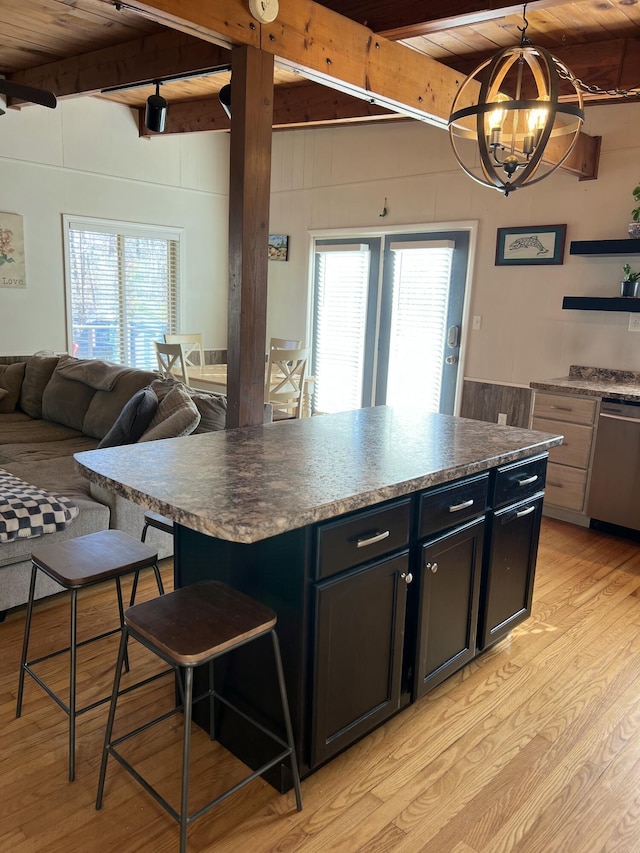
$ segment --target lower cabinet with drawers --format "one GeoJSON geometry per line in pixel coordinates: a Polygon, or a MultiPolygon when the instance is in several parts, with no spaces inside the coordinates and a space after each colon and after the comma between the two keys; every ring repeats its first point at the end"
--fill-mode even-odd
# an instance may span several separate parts
{"type": "Polygon", "coordinates": [[[421,697],[530,615],[546,466],[547,454],[438,487],[383,507],[318,526],[315,551],[314,618],[311,766],[315,767],[394,714],[404,704],[421,697]]]}
{"type": "Polygon", "coordinates": [[[563,433],[564,443],[550,450],[547,479],[545,510],[550,515],[577,523],[588,524],[586,513],[586,500],[594,443],[595,428],[599,406],[599,399],[589,397],[545,391],[535,391],[531,428],[546,432],[563,433]]]}
{"type": "MultiPolygon", "coordinates": [[[[547,457],[546,453],[344,515],[247,545],[215,539],[176,525],[176,585],[181,586],[206,577],[222,580],[260,599],[276,610],[296,748],[303,777],[427,692],[508,633],[530,614],[547,457]]],[[[215,683],[230,700],[258,711],[269,728],[282,729],[269,643],[265,640],[262,654],[259,642],[251,644],[251,655],[241,649],[216,664],[215,683]]],[[[272,746],[221,705],[216,718],[216,733],[221,742],[249,765],[258,766],[272,746]]],[[[286,761],[264,776],[282,791],[292,786],[286,761]]],[[[210,723],[206,706],[193,717],[206,729],[210,723]]]]}

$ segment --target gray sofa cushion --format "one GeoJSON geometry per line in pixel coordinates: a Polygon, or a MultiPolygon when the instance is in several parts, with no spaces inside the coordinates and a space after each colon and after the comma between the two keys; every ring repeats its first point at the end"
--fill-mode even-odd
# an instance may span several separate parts
{"type": "Polygon", "coordinates": [[[194,432],[199,433],[222,430],[226,428],[227,405],[227,400],[226,396],[217,396],[208,394],[192,393],[191,398],[201,415],[201,420],[194,432]]]}
{"type": "Polygon", "coordinates": [[[129,368],[125,368],[118,377],[111,391],[97,391],[88,408],[82,427],[84,434],[101,439],[109,432],[123,408],[133,395],[142,388],[151,384],[159,375],[155,372],[129,368]]]}
{"type": "Polygon", "coordinates": [[[42,415],[44,419],[67,426],[82,432],[84,420],[90,403],[96,393],[95,389],[81,382],[66,378],[56,368],[44,390],[42,400],[42,415]]]}
{"type": "Polygon", "coordinates": [[[87,385],[97,390],[110,391],[114,386],[118,378],[128,368],[98,359],[80,359],[70,356],[63,356],[57,367],[59,374],[87,385]]]}
{"type": "Polygon", "coordinates": [[[0,365],[0,413],[10,413],[14,411],[18,402],[25,371],[26,362],[19,362],[9,365],[0,365]]]}
{"type": "Polygon", "coordinates": [[[99,448],[118,446],[137,442],[149,425],[158,407],[158,399],[154,392],[149,387],[145,387],[134,394],[125,405],[113,426],[99,444],[99,448]]]}
{"type": "Polygon", "coordinates": [[[82,432],[62,425],[43,420],[15,420],[8,415],[0,415],[0,449],[6,444],[30,444],[44,442],[56,442],[76,437],[82,436],[82,432]]]}
{"type": "Polygon", "coordinates": [[[22,385],[19,403],[20,409],[34,419],[42,419],[42,397],[44,389],[51,378],[53,372],[59,361],[59,356],[46,357],[34,355],[27,359],[24,378],[22,385]]]}
{"type": "Polygon", "coordinates": [[[177,383],[164,397],[159,403],[156,413],[149,426],[140,439],[143,442],[181,436],[190,434],[197,426],[200,421],[200,413],[187,392],[184,385],[177,383]]]}
{"type": "Polygon", "coordinates": [[[0,444],[0,467],[8,463],[40,463],[52,460],[58,460],[65,457],[72,457],[74,453],[91,450],[97,448],[97,440],[86,436],[78,435],[59,441],[47,441],[31,443],[0,444]]]}

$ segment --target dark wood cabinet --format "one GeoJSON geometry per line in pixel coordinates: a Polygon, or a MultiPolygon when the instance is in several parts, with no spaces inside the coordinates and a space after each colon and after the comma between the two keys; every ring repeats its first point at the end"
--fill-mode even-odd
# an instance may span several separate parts
{"type": "Polygon", "coordinates": [[[313,724],[311,766],[316,766],[347,746],[399,710],[409,556],[406,552],[317,583],[314,590],[315,620],[313,706],[313,724]]]}
{"type": "Polygon", "coordinates": [[[415,698],[419,698],[473,658],[476,653],[476,637],[484,529],[484,515],[472,522],[424,543],[421,550],[420,564],[417,650],[414,689],[415,698]]]}
{"type": "Polygon", "coordinates": [[[540,493],[529,500],[497,510],[491,514],[484,569],[479,648],[484,649],[501,639],[518,624],[530,616],[531,610],[536,559],[544,495],[540,493]]]}

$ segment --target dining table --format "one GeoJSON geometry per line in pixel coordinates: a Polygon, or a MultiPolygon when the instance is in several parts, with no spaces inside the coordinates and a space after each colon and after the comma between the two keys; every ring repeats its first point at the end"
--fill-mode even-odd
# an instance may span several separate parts
{"type": "MultiPolygon", "coordinates": [[[[227,364],[212,364],[199,366],[187,366],[187,373],[190,386],[196,389],[223,394],[227,394],[227,364]]],[[[311,417],[311,391],[316,377],[308,376],[304,381],[302,417],[311,417]]]]}

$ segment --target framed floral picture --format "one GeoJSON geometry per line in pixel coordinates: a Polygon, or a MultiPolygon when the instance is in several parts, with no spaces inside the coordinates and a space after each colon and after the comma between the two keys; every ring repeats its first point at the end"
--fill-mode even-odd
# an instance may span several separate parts
{"type": "Polygon", "coordinates": [[[23,216],[15,214],[0,213],[0,287],[13,288],[26,288],[26,279],[24,245],[23,216]]]}
{"type": "Polygon", "coordinates": [[[566,225],[550,225],[548,226],[534,226],[503,228],[497,228],[497,237],[495,265],[559,265],[563,263],[566,234],[566,225]]]}

